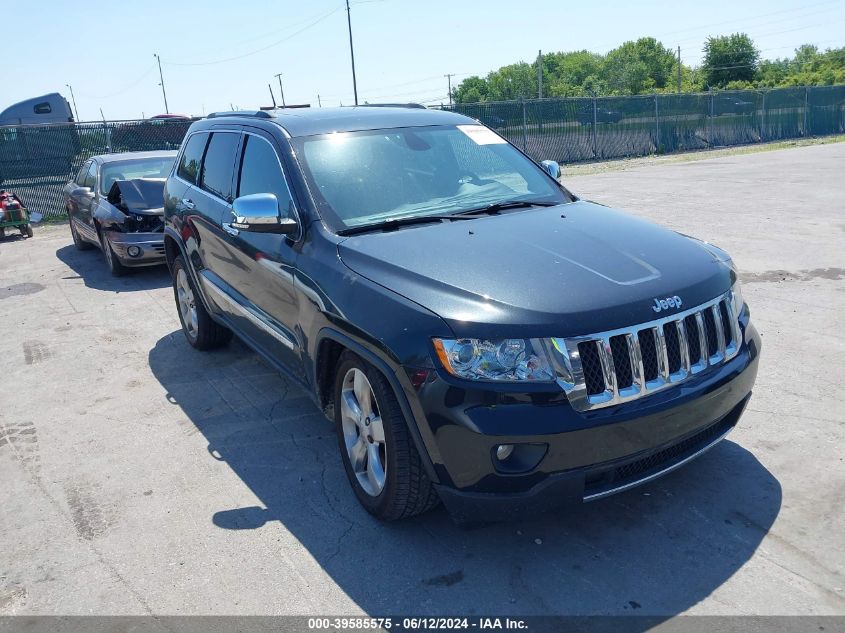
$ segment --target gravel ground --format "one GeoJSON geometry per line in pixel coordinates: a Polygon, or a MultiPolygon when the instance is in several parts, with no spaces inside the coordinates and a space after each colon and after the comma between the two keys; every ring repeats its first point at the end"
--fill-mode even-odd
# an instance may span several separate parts
{"type": "Polygon", "coordinates": [[[639,489],[565,513],[471,530],[456,528],[442,508],[415,520],[382,526],[358,507],[345,480],[331,426],[308,399],[237,342],[215,354],[190,350],[180,331],[167,275],[161,268],[119,279],[109,277],[98,251],[76,252],[66,226],[42,227],[31,241],[10,238],[0,244],[0,312],[6,331],[0,342],[0,508],[0,614],[657,614],[845,614],[845,465],[843,453],[845,410],[836,391],[845,380],[845,143],[681,162],[661,163],[571,177],[566,182],[582,196],[624,209],[727,248],[745,274],[745,295],[764,343],[760,375],[749,409],[730,438],[691,465],[639,489]]]}

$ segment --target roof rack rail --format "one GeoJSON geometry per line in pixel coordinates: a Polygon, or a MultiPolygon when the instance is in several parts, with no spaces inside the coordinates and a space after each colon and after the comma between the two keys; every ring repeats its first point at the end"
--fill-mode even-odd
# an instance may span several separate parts
{"type": "Polygon", "coordinates": [[[417,103],[411,102],[406,103],[367,103],[361,104],[357,107],[392,107],[401,108],[424,109],[428,109],[424,105],[417,103]]]}
{"type": "Polygon", "coordinates": [[[212,112],[208,114],[206,118],[217,118],[229,116],[246,117],[261,118],[266,119],[273,118],[272,115],[265,111],[257,110],[235,110],[231,111],[212,112]]]}

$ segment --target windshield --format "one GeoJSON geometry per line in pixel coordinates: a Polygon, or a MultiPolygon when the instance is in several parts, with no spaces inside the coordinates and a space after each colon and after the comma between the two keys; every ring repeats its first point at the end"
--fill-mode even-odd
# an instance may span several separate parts
{"type": "Polygon", "coordinates": [[[176,157],[152,157],[149,158],[107,163],[102,167],[100,182],[100,192],[107,195],[116,180],[127,180],[143,178],[165,178],[169,175],[176,157]]]}
{"type": "Polygon", "coordinates": [[[568,194],[537,166],[495,133],[481,125],[417,127],[358,132],[325,134],[298,139],[298,151],[306,178],[323,216],[335,230],[365,226],[395,219],[431,215],[455,215],[501,202],[520,201],[558,204],[572,201],[568,194]]]}

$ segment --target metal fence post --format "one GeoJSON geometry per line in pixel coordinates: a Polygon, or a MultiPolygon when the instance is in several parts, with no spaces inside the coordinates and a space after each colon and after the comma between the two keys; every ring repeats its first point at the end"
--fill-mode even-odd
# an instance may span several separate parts
{"type": "Polygon", "coordinates": [[[809,103],[809,87],[805,87],[805,92],[804,115],[804,123],[803,136],[808,136],[808,127],[809,103]]]}
{"type": "Polygon", "coordinates": [[[710,93],[710,120],[708,121],[709,125],[706,127],[710,128],[710,132],[707,136],[707,144],[713,147],[713,91],[711,88],[710,93]]]}
{"type": "Polygon", "coordinates": [[[659,121],[658,100],[658,96],[656,92],[654,95],[655,127],[655,152],[660,154],[660,132],[659,121]]]}
{"type": "Polygon", "coordinates": [[[593,110],[592,133],[592,141],[594,158],[598,158],[597,147],[597,100],[596,96],[593,96],[593,110]]]}
{"type": "Polygon", "coordinates": [[[766,102],[766,92],[765,89],[762,93],[762,102],[760,122],[760,137],[761,143],[765,141],[766,102]]]}
{"type": "Polygon", "coordinates": [[[521,98],[522,105],[523,125],[523,152],[527,153],[527,120],[526,103],[524,98],[521,98]]]}

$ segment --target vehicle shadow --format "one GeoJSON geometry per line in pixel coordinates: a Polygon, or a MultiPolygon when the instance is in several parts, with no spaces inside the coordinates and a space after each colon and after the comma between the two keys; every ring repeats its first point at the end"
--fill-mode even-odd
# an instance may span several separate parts
{"type": "Polygon", "coordinates": [[[728,440],[683,469],[633,491],[573,509],[520,522],[463,529],[454,524],[442,507],[419,518],[383,525],[360,508],[352,493],[340,462],[333,426],[302,391],[290,384],[235,339],[229,348],[208,355],[192,350],[178,331],[159,340],[149,354],[149,366],[166,391],[168,401],[179,406],[208,442],[209,458],[226,462],[261,506],[222,508],[211,516],[198,518],[225,530],[255,530],[279,520],[344,592],[368,614],[565,615],[630,614],[666,617],[683,612],[711,594],[749,560],[777,517],[781,506],[781,486],[750,452],[728,440]]]}
{"type": "Polygon", "coordinates": [[[68,279],[81,278],[87,287],[99,290],[118,292],[127,292],[162,288],[171,285],[171,279],[166,265],[138,268],[133,270],[123,277],[115,277],[110,274],[102,253],[95,245],[90,250],[80,251],[72,244],[61,248],[56,251],[57,258],[68,266],[75,273],[62,278],[68,279]]]}

